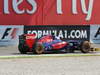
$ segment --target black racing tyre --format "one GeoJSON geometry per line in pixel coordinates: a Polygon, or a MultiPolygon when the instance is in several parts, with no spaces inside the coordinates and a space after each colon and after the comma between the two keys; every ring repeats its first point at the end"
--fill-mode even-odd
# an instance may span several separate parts
{"type": "Polygon", "coordinates": [[[42,54],[44,52],[44,48],[42,44],[37,43],[36,45],[35,52],[38,54],[42,54]]]}
{"type": "Polygon", "coordinates": [[[37,39],[35,39],[35,41],[33,45],[32,50],[33,54],[37,54],[36,51],[37,39]]]}
{"type": "Polygon", "coordinates": [[[33,46],[32,50],[33,54],[36,54],[36,42],[33,46]]]}
{"type": "Polygon", "coordinates": [[[91,46],[89,41],[84,41],[81,46],[81,52],[84,53],[89,53],[90,49],[91,51],[91,46]]]}
{"type": "Polygon", "coordinates": [[[18,47],[20,53],[22,54],[26,54],[27,52],[27,46],[26,48],[23,44],[19,44],[18,47]]]}

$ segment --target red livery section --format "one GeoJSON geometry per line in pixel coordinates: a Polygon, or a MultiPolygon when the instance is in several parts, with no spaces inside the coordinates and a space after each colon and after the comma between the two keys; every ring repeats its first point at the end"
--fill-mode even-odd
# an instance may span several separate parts
{"type": "Polygon", "coordinates": [[[67,45],[69,45],[65,42],[59,42],[61,43],[54,44],[52,45],[54,50],[60,49],[66,46],[67,45]]]}
{"type": "Polygon", "coordinates": [[[100,13],[99,15],[100,11],[99,12],[100,7],[99,5],[100,1],[99,0],[0,0],[0,25],[79,25],[96,24],[100,24],[100,13]]]}
{"type": "Polygon", "coordinates": [[[28,37],[26,33],[25,37],[26,35],[26,43],[30,48],[34,48],[33,47],[34,42],[37,42],[34,40],[36,35],[34,34],[28,34],[28,37]]]}
{"type": "Polygon", "coordinates": [[[50,35],[46,36],[45,36],[41,38],[38,42],[42,43],[41,42],[43,43],[48,42],[52,42],[53,40],[52,36],[48,36],[50,35]]]}

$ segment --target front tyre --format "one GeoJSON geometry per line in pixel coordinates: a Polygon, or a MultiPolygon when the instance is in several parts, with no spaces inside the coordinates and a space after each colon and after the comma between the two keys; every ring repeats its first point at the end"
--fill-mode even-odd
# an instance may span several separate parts
{"type": "Polygon", "coordinates": [[[84,41],[82,44],[81,48],[81,52],[85,53],[89,53],[90,49],[91,51],[91,46],[89,41],[84,41]]]}

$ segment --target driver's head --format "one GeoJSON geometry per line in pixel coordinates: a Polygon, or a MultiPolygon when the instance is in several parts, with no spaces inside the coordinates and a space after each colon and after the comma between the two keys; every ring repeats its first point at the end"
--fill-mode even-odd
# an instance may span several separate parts
{"type": "Polygon", "coordinates": [[[51,33],[52,36],[54,36],[54,33],[51,33]]]}

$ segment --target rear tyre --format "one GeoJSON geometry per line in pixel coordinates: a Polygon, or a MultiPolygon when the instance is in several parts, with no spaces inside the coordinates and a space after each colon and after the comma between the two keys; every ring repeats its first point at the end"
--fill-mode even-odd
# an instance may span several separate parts
{"type": "Polygon", "coordinates": [[[19,44],[18,47],[20,53],[22,54],[26,54],[27,52],[27,46],[26,48],[23,44],[19,44]]]}
{"type": "Polygon", "coordinates": [[[42,54],[44,52],[44,48],[42,44],[37,43],[36,45],[35,52],[38,54],[42,54]]]}
{"type": "Polygon", "coordinates": [[[89,41],[84,41],[82,44],[81,48],[81,52],[84,53],[89,53],[90,49],[91,51],[91,46],[89,41]]]}

